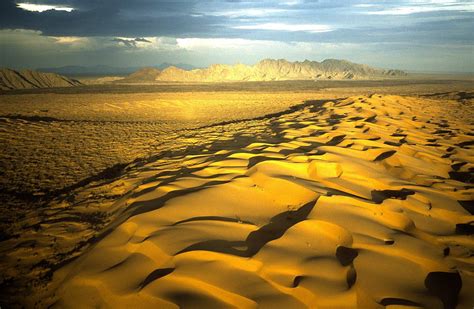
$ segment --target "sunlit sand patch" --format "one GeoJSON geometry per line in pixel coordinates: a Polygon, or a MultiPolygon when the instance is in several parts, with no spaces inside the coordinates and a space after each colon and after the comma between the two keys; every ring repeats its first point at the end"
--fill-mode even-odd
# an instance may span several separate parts
{"type": "MultiPolygon", "coordinates": [[[[297,111],[266,120],[273,133],[271,140],[256,136],[240,146],[230,141],[206,152],[178,156],[131,167],[116,181],[83,189],[83,194],[95,194],[101,190],[121,190],[121,196],[101,206],[111,211],[110,222],[73,261],[55,271],[50,284],[36,289],[44,304],[60,307],[84,306],[199,307],[359,308],[404,307],[447,308],[469,308],[473,304],[474,275],[472,226],[474,190],[472,184],[474,150],[472,140],[473,125],[444,114],[442,102],[394,96],[372,95],[309,105],[297,111]],[[439,124],[429,120],[438,115],[447,119],[439,124]]],[[[57,214],[57,222],[40,222],[38,234],[53,234],[67,239],[75,225],[61,222],[62,215],[57,214]]],[[[87,236],[87,230],[76,227],[78,235],[87,236]]],[[[16,251],[11,257],[24,256],[26,252],[16,251]]],[[[33,295],[31,303],[40,299],[33,295]]]]}

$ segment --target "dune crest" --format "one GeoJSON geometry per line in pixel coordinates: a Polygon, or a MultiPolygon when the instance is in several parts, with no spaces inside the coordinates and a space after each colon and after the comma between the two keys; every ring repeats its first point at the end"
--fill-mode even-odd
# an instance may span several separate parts
{"type": "MultiPolygon", "coordinates": [[[[50,295],[41,305],[54,303],[58,307],[82,306],[87,307],[101,306],[180,307],[380,308],[384,306],[404,306],[434,308],[469,308],[474,300],[472,293],[474,286],[473,264],[472,213],[473,126],[445,112],[445,107],[439,101],[407,97],[371,95],[332,101],[309,101],[304,107],[263,122],[272,131],[270,139],[265,128],[255,127],[254,138],[243,144],[232,143],[209,148],[207,152],[177,156],[129,167],[126,174],[111,183],[95,185],[84,191],[84,197],[109,192],[119,198],[102,206],[115,218],[93,244],[71,263],[55,272],[52,283],[40,295],[50,295]]],[[[73,238],[84,239],[90,232],[79,230],[77,223],[55,222],[52,216],[50,222],[40,228],[39,233],[58,235],[58,245],[73,238]]],[[[63,200],[52,209],[64,209],[57,218],[67,218],[67,205],[63,200]]],[[[82,207],[99,207],[75,202],[75,214],[82,207]]]]}

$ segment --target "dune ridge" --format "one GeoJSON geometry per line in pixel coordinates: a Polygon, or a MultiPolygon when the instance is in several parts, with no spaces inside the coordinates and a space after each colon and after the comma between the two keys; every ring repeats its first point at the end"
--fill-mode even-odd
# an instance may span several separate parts
{"type": "Polygon", "coordinates": [[[353,63],[345,60],[331,59],[327,59],[321,62],[307,60],[300,62],[291,62],[284,59],[265,59],[252,66],[241,64],[232,65],[214,64],[207,68],[201,69],[186,70],[173,66],[168,67],[162,70],[155,68],[144,68],[117,82],[151,82],[155,81],[176,82],[212,82],[235,81],[264,81],[287,80],[342,79],[362,79],[395,77],[408,75],[404,72],[399,70],[385,70],[371,67],[366,65],[353,63]]]}
{"type": "Polygon", "coordinates": [[[473,124],[445,113],[446,106],[440,101],[406,97],[371,95],[331,101],[310,101],[302,108],[262,122],[244,139],[210,147],[201,153],[174,156],[127,167],[126,173],[114,181],[87,187],[69,207],[66,199],[53,204],[49,222],[41,223],[36,233],[58,237],[56,246],[80,240],[91,239],[73,261],[55,271],[51,284],[39,289],[30,301],[40,306],[181,307],[381,308],[385,307],[470,308],[474,300],[471,292],[474,288],[472,223],[473,217],[473,124]],[[104,231],[91,238],[94,233],[81,227],[80,221],[70,220],[82,210],[84,215],[100,209],[112,218],[104,231]],[[101,194],[107,203],[96,203],[89,198],[101,194]]]}
{"type": "Polygon", "coordinates": [[[6,68],[0,69],[0,90],[27,89],[42,88],[65,87],[80,86],[80,82],[55,73],[45,73],[32,70],[26,70],[18,71],[6,68]]]}

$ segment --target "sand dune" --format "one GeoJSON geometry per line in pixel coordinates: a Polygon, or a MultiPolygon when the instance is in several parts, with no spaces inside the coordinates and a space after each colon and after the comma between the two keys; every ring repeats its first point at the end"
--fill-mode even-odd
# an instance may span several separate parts
{"type": "MultiPolygon", "coordinates": [[[[129,167],[124,175],[112,182],[92,185],[77,192],[76,201],[59,200],[51,206],[49,221],[39,223],[35,236],[37,240],[54,234],[56,247],[81,247],[68,253],[76,259],[54,271],[51,283],[35,288],[36,294],[27,300],[30,305],[61,307],[167,307],[315,308],[471,308],[473,303],[474,275],[472,225],[473,219],[473,124],[447,114],[449,107],[439,101],[406,97],[371,95],[332,101],[309,101],[305,107],[262,122],[273,133],[266,135],[261,127],[257,127],[246,140],[209,147],[200,153],[172,156],[129,167]],[[101,233],[85,229],[74,216],[92,214],[99,209],[110,218],[108,225],[101,233]],[[102,193],[102,204],[91,201],[102,193]]],[[[27,248],[11,253],[10,258],[24,257],[28,252],[27,248]]],[[[459,105],[461,111],[469,114],[472,110],[459,105]]]]}
{"type": "Polygon", "coordinates": [[[79,81],[72,79],[53,73],[45,73],[31,70],[27,70],[17,71],[9,69],[0,69],[0,90],[26,89],[39,88],[68,87],[82,85],[79,81]]]}

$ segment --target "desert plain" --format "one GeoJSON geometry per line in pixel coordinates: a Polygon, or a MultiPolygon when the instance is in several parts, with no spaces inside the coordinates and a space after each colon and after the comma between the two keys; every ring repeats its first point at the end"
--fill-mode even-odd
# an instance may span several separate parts
{"type": "Polygon", "coordinates": [[[472,77],[416,78],[408,77],[393,80],[349,81],[303,81],[138,85],[90,85],[77,87],[3,91],[0,95],[0,187],[1,216],[0,267],[1,301],[8,307],[69,308],[76,307],[229,308],[472,308],[474,301],[473,175],[474,169],[474,93],[472,77]]]}

